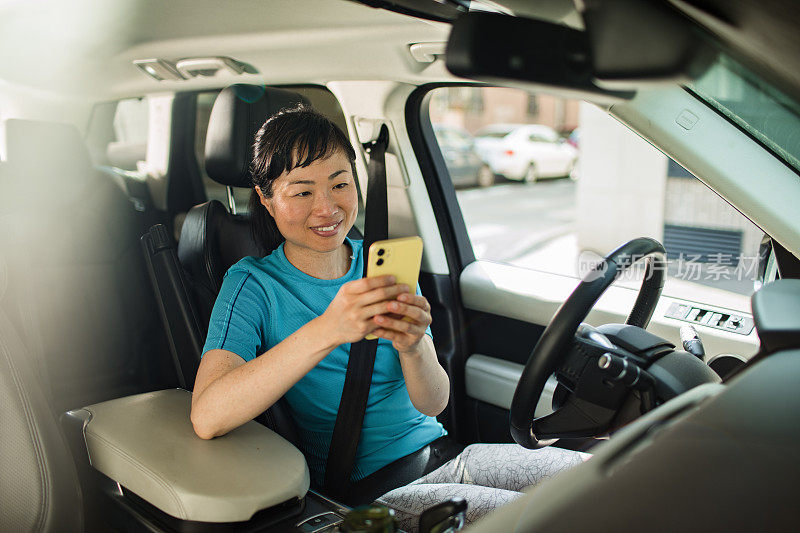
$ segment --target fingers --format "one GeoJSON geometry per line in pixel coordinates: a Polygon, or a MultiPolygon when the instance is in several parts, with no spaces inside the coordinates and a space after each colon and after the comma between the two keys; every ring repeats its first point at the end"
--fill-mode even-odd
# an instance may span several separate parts
{"type": "Polygon", "coordinates": [[[378,329],[373,330],[372,334],[380,338],[388,340],[393,342],[403,341],[405,334],[391,330],[380,328],[376,328],[378,329]]]}
{"type": "MultiPolygon", "coordinates": [[[[391,318],[400,319],[406,317],[415,323],[419,324],[426,327],[431,323],[432,319],[430,313],[421,307],[400,302],[396,300],[383,300],[362,308],[358,317],[365,320],[377,315],[386,315],[391,318]]],[[[413,300],[417,303],[428,305],[422,298],[423,302],[413,300]]],[[[409,295],[403,292],[398,298],[409,295]]]]}
{"type": "Polygon", "coordinates": [[[399,295],[397,299],[402,302],[418,307],[422,309],[427,312],[430,312],[431,307],[428,301],[425,297],[409,293],[399,295]]]}
{"type": "Polygon", "coordinates": [[[387,303],[388,312],[397,315],[401,315],[397,318],[407,317],[416,323],[427,327],[431,323],[432,319],[430,313],[419,306],[406,304],[399,301],[392,301],[387,303]]]}
{"type": "Polygon", "coordinates": [[[408,334],[389,329],[381,328],[377,328],[371,332],[375,336],[392,342],[395,348],[399,351],[403,348],[412,346],[418,342],[421,337],[412,336],[408,334]]]}
{"type": "Polygon", "coordinates": [[[373,318],[375,322],[379,327],[381,329],[388,330],[392,330],[395,332],[420,338],[425,332],[426,325],[395,318],[385,315],[378,315],[373,318]]]}
{"type": "Polygon", "coordinates": [[[352,294],[363,294],[378,288],[387,287],[395,284],[396,281],[394,276],[390,275],[386,275],[368,278],[363,278],[346,283],[343,287],[347,287],[347,291],[352,294]]]}
{"type": "Polygon", "coordinates": [[[382,286],[374,289],[358,296],[358,301],[360,305],[365,306],[378,302],[397,299],[396,298],[400,295],[409,291],[408,286],[401,284],[396,285],[382,286]]]}
{"type": "Polygon", "coordinates": [[[376,322],[393,325],[400,328],[408,329],[408,332],[398,331],[390,327],[378,327],[371,332],[378,337],[392,342],[394,348],[400,352],[416,350],[422,338],[425,334],[424,329],[419,326],[413,325],[405,321],[399,321],[383,316],[375,317],[376,322]]]}

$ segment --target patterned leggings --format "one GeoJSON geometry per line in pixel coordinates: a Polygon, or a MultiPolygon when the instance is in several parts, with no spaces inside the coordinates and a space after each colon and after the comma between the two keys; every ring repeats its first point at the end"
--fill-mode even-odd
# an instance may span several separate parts
{"type": "Polygon", "coordinates": [[[462,453],[437,469],[405,486],[392,490],[375,501],[394,509],[401,528],[411,533],[417,532],[419,516],[425,509],[456,496],[466,499],[467,505],[467,523],[474,522],[492,510],[508,503],[519,497],[523,488],[536,484],[588,459],[589,454],[551,447],[535,450],[529,450],[515,444],[473,444],[465,448],[462,453]]]}

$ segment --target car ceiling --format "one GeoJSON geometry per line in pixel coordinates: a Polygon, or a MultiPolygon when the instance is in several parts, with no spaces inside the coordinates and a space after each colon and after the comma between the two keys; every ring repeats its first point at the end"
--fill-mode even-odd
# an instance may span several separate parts
{"type": "Polygon", "coordinates": [[[235,0],[223,2],[212,0],[106,0],[100,10],[92,0],[69,2],[50,0],[38,2],[0,0],[0,79],[13,85],[97,98],[140,94],[146,92],[195,89],[201,86],[219,86],[237,81],[274,83],[319,82],[335,79],[374,79],[419,82],[450,77],[439,62],[433,65],[416,63],[408,51],[409,44],[417,42],[445,42],[449,31],[449,25],[414,18],[341,0],[305,0],[301,1],[235,0]],[[149,79],[132,64],[132,60],[158,57],[171,60],[205,56],[229,56],[254,66],[262,75],[174,82],[158,82],[149,79]]]}
{"type": "MultiPolygon", "coordinates": [[[[800,8],[795,0],[663,0],[663,3],[670,4],[718,38],[734,55],[796,99],[800,101],[800,57],[797,53],[800,48],[800,8]]],[[[636,9],[647,4],[638,0],[472,0],[471,9],[486,9],[559,23],[579,29],[583,29],[583,22],[580,12],[585,6],[623,5],[625,9],[636,9]]],[[[432,19],[452,19],[464,8],[458,8],[470,0],[362,0],[361,3],[402,11],[410,10],[423,14],[428,13],[432,19]],[[442,17],[443,4],[450,7],[450,17],[442,17]]]]}
{"type": "MultiPolygon", "coordinates": [[[[376,79],[420,83],[453,79],[439,62],[428,64],[416,62],[408,52],[408,45],[418,42],[446,42],[450,25],[390,11],[429,13],[432,19],[447,19],[441,13],[459,13],[458,2],[440,2],[433,0],[302,0],[231,0],[223,3],[213,0],[106,0],[101,10],[93,0],[61,1],[0,0],[0,79],[14,85],[95,98],[109,98],[165,90],[183,90],[225,85],[236,81],[273,83],[318,82],[346,79],[376,79]],[[254,66],[261,75],[158,83],[147,78],[132,64],[132,60],[158,57],[168,59],[226,55],[254,66]]],[[[793,0],[668,0],[675,6],[717,35],[790,94],[798,97],[800,82],[800,11],[793,0]]],[[[474,6],[581,27],[582,22],[576,5],[617,2],[621,0],[475,0],[474,6]]]]}
{"type": "Polygon", "coordinates": [[[800,19],[800,7],[795,0],[670,0],[674,5],[718,37],[740,58],[746,58],[749,67],[759,72],[796,99],[800,100],[800,19]]]}

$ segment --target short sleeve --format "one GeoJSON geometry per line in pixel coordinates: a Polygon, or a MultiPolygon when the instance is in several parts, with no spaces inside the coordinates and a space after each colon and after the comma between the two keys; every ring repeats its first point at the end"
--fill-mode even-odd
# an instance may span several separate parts
{"type": "Polygon", "coordinates": [[[216,300],[211,314],[206,342],[203,348],[203,354],[212,349],[225,349],[238,355],[248,362],[258,356],[264,342],[264,336],[268,326],[267,296],[263,288],[250,273],[238,269],[229,271],[224,278],[220,292],[216,300]]]}

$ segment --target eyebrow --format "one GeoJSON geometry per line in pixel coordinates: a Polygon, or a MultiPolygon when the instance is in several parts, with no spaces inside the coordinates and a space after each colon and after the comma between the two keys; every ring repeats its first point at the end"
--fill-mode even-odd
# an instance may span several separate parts
{"type": "MultiPolygon", "coordinates": [[[[299,180],[294,180],[289,183],[289,185],[302,184],[311,184],[315,183],[311,180],[303,179],[297,179],[299,180]]],[[[332,173],[327,179],[331,180],[344,173],[349,171],[346,169],[342,169],[332,173]]]]}

